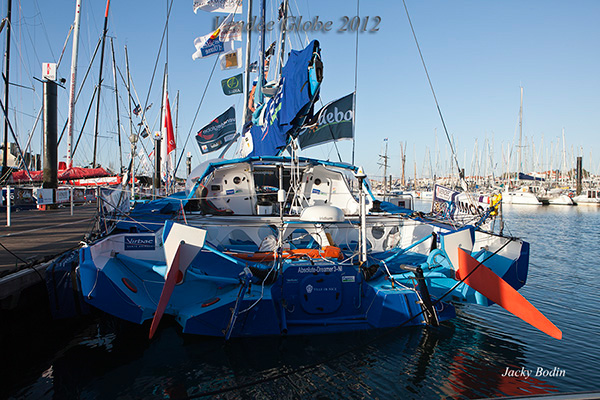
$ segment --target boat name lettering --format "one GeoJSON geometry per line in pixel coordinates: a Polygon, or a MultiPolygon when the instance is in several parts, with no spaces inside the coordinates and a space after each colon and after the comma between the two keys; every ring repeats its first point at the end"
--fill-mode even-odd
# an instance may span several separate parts
{"type": "Polygon", "coordinates": [[[155,250],[155,236],[125,236],[124,241],[124,250],[155,250]]]}
{"type": "Polygon", "coordinates": [[[307,267],[298,267],[298,273],[322,273],[341,272],[342,270],[342,266],[309,266],[307,267]]]}
{"type": "Polygon", "coordinates": [[[313,292],[335,292],[339,289],[335,287],[313,287],[313,286],[309,284],[306,288],[306,292],[309,294],[313,292]]]}

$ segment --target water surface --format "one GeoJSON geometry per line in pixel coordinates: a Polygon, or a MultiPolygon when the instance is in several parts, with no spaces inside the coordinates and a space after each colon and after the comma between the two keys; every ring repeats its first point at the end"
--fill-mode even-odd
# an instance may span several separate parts
{"type": "Polygon", "coordinates": [[[96,315],[81,321],[32,320],[3,337],[0,397],[48,399],[57,398],[88,399],[204,398],[283,399],[463,398],[467,399],[539,393],[560,393],[599,390],[600,350],[598,335],[600,320],[597,304],[600,282],[598,278],[600,208],[555,206],[505,206],[504,213],[508,232],[532,243],[528,283],[520,292],[563,331],[563,339],[559,341],[549,337],[498,307],[462,306],[457,311],[458,317],[438,328],[404,328],[386,331],[318,336],[224,340],[183,335],[177,325],[166,321],[152,341],[146,340],[148,327],[135,327],[105,316],[96,315]],[[526,371],[531,371],[531,376],[510,376],[526,371]]]}

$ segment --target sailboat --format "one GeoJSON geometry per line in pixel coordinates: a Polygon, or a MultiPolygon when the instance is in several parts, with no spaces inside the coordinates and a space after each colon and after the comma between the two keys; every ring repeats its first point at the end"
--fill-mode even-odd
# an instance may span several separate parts
{"type": "Polygon", "coordinates": [[[541,205],[536,193],[540,188],[535,185],[522,182],[532,182],[534,183],[540,181],[541,179],[523,173],[522,156],[522,134],[523,100],[523,87],[520,87],[519,130],[518,161],[517,163],[518,173],[514,182],[509,181],[502,194],[502,201],[507,204],[541,205]]]}
{"type": "MultiPolygon", "coordinates": [[[[109,233],[82,246],[77,255],[79,290],[85,303],[124,320],[149,326],[150,339],[158,330],[164,316],[174,319],[185,333],[226,338],[277,335],[301,335],[426,325],[435,326],[456,316],[454,303],[469,303],[487,306],[495,303],[559,340],[563,333],[517,292],[526,282],[529,259],[529,243],[482,229],[483,224],[465,225],[430,217],[375,198],[363,168],[348,164],[300,157],[298,144],[302,129],[311,119],[311,109],[319,95],[324,69],[319,41],[313,41],[300,50],[292,50],[277,82],[262,94],[264,60],[261,56],[255,99],[259,98],[252,120],[244,125],[249,152],[245,157],[228,160],[216,159],[199,164],[188,176],[185,191],[137,207],[109,233]]],[[[486,211],[485,219],[497,216],[498,201],[486,211]]]]}

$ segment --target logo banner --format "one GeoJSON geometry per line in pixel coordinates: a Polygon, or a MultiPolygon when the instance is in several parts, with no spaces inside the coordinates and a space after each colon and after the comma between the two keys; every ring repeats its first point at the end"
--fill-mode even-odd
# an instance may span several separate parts
{"type": "Polygon", "coordinates": [[[303,149],[318,145],[324,143],[344,139],[353,139],[353,123],[354,109],[353,111],[354,93],[351,94],[329,103],[316,113],[303,127],[298,136],[299,145],[303,149]]]}
{"type": "Polygon", "coordinates": [[[243,93],[242,74],[238,74],[227,79],[223,79],[221,82],[223,91],[225,95],[231,95],[243,93]]]}
{"type": "Polygon", "coordinates": [[[205,154],[219,149],[230,142],[235,138],[236,129],[235,108],[232,106],[226,111],[200,130],[196,135],[196,139],[202,153],[205,154]]]}

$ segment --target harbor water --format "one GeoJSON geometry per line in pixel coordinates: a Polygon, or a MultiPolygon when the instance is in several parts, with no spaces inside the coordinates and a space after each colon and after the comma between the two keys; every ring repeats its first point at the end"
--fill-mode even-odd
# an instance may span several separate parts
{"type": "MultiPolygon", "coordinates": [[[[178,325],[165,319],[154,339],[147,340],[148,326],[136,327],[98,313],[81,320],[52,321],[43,313],[3,321],[3,329],[0,370],[0,398],[21,399],[193,399],[197,398],[254,399],[390,399],[486,398],[549,393],[565,393],[600,390],[600,356],[598,299],[600,280],[596,275],[600,258],[600,207],[518,206],[504,206],[505,232],[531,242],[530,268],[527,284],[520,292],[563,331],[563,339],[559,341],[547,336],[497,306],[486,308],[470,305],[457,308],[457,318],[437,328],[405,328],[383,331],[333,335],[225,340],[183,335],[178,325]]],[[[422,203],[417,206],[426,209],[430,204],[422,203]]]]}

